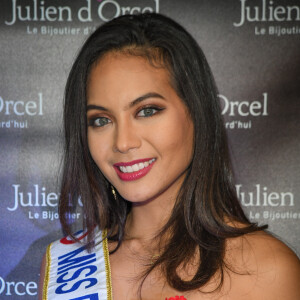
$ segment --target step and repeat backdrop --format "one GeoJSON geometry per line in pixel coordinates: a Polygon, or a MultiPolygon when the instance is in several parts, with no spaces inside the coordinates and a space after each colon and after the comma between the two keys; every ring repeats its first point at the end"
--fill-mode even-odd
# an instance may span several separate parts
{"type": "MultiPolygon", "coordinates": [[[[65,82],[73,60],[83,42],[97,26],[119,15],[154,11],[172,17],[184,26],[195,37],[206,54],[219,88],[219,97],[228,134],[236,179],[236,188],[240,201],[251,221],[269,225],[270,230],[300,255],[300,158],[300,0],[230,0],[226,1],[206,0],[43,0],[1,0],[0,8],[0,174],[0,299],[37,299],[40,261],[48,243],[62,236],[58,218],[59,185],[62,153],[62,107],[65,82]]],[[[71,216],[73,221],[80,220],[81,212],[71,216]]]]}

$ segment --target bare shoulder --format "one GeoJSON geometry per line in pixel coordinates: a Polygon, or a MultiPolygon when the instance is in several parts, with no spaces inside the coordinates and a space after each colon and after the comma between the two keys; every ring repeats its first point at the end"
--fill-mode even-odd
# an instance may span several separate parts
{"type": "Polygon", "coordinates": [[[282,242],[266,232],[255,232],[239,238],[233,239],[227,243],[227,260],[236,272],[246,276],[235,277],[244,284],[250,283],[251,288],[248,293],[255,299],[276,299],[295,300],[300,299],[300,261],[294,252],[282,242]],[[243,273],[246,269],[247,274],[243,273]]]}
{"type": "Polygon", "coordinates": [[[40,270],[39,289],[38,287],[38,299],[41,300],[43,299],[43,289],[45,277],[46,269],[47,260],[46,257],[46,253],[45,253],[42,260],[40,270]]]}

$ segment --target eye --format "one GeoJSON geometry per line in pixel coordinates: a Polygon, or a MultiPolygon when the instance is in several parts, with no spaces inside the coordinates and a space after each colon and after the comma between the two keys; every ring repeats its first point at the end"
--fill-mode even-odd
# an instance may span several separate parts
{"type": "Polygon", "coordinates": [[[160,111],[162,110],[162,108],[154,107],[146,107],[142,109],[137,113],[138,118],[139,117],[150,117],[154,115],[160,111]]]}
{"type": "Polygon", "coordinates": [[[97,127],[102,127],[112,122],[111,121],[111,120],[105,117],[96,117],[98,118],[93,118],[88,121],[88,125],[90,126],[97,127]]]}

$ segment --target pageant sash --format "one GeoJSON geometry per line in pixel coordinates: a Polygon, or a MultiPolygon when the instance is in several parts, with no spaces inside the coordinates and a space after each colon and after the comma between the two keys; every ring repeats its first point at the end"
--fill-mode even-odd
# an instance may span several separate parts
{"type": "MultiPolygon", "coordinates": [[[[85,248],[84,243],[75,242],[69,238],[64,238],[49,245],[47,251],[47,259],[46,270],[43,293],[43,300],[112,300],[111,278],[110,271],[108,246],[107,245],[107,239],[104,239],[103,242],[99,243],[103,238],[104,234],[99,230],[96,235],[95,243],[96,245],[90,254],[85,248]]],[[[78,239],[83,240],[87,234],[81,231],[76,233],[78,239]]]]}

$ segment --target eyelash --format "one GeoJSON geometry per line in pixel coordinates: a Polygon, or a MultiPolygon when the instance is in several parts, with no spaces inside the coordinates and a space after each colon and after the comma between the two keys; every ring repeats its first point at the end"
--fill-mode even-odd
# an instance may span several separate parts
{"type": "Polygon", "coordinates": [[[147,118],[151,117],[155,115],[164,109],[165,108],[163,108],[156,106],[145,106],[138,110],[136,116],[139,117],[143,118],[147,118]],[[143,115],[145,116],[138,116],[140,112],[144,111],[147,110],[153,110],[157,111],[152,114],[147,116],[143,115]]]}
{"type": "Polygon", "coordinates": [[[108,124],[111,123],[110,119],[105,117],[94,117],[88,120],[88,126],[97,127],[95,128],[103,127],[108,124]],[[99,120],[105,120],[107,121],[106,124],[98,125],[96,125],[96,122],[99,120]]]}
{"type": "MultiPolygon", "coordinates": [[[[143,118],[147,118],[151,117],[155,115],[161,111],[165,109],[160,107],[154,106],[145,106],[138,110],[136,114],[136,117],[143,118]],[[155,110],[155,112],[150,115],[145,115],[145,111],[144,113],[144,116],[139,116],[140,113],[145,110],[155,110]]],[[[100,128],[105,126],[110,123],[111,123],[111,120],[109,118],[105,117],[101,117],[97,116],[98,117],[93,117],[88,120],[88,126],[91,126],[96,128],[100,128]],[[96,122],[99,121],[104,121],[105,119],[105,124],[100,125],[99,123],[97,126],[96,122]]]]}

